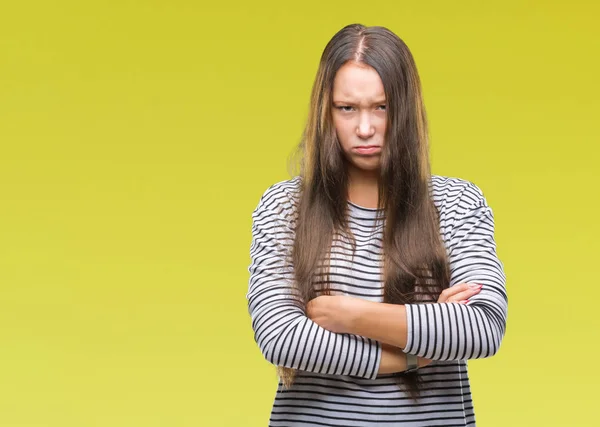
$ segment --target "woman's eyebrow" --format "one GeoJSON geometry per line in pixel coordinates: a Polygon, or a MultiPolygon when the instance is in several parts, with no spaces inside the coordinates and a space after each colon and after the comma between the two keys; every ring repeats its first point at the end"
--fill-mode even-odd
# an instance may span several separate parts
{"type": "MultiPolygon", "coordinates": [[[[333,103],[336,104],[342,104],[346,105],[353,104],[351,105],[360,104],[360,102],[350,101],[352,100],[347,100],[343,99],[345,100],[333,100],[333,103]]],[[[379,105],[384,104],[386,103],[386,99],[381,99],[371,102],[371,105],[379,105]]]]}

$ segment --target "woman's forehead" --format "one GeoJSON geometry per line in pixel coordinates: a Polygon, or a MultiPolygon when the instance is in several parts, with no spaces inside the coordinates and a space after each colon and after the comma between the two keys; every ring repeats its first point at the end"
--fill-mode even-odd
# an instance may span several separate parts
{"type": "Polygon", "coordinates": [[[336,74],[333,89],[334,101],[348,101],[359,102],[357,101],[375,102],[385,100],[385,94],[383,84],[379,75],[372,67],[350,63],[341,67],[336,74]]]}

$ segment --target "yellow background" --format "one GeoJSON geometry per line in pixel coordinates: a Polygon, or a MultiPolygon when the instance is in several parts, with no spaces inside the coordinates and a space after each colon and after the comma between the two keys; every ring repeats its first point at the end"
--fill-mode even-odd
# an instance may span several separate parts
{"type": "Polygon", "coordinates": [[[498,250],[508,278],[509,328],[497,357],[469,362],[478,426],[595,426],[598,391],[598,222],[599,6],[593,1],[306,1],[290,4],[280,1],[237,2],[159,1],[4,1],[0,7],[0,427],[266,426],[274,394],[277,376],[255,346],[246,307],[251,214],[265,188],[288,177],[286,159],[299,139],[307,111],[309,93],[322,49],[334,33],[350,22],[387,26],[407,42],[417,61],[430,120],[433,173],[469,179],[482,188],[495,214],[498,250]]]}

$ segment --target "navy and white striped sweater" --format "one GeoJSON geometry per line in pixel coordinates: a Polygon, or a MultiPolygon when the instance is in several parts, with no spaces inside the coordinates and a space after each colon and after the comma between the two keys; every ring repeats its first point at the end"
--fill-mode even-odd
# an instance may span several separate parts
{"type": "MultiPolygon", "coordinates": [[[[250,276],[247,297],[255,339],[265,358],[273,364],[298,369],[296,380],[290,390],[278,385],[269,426],[370,426],[377,424],[392,426],[459,426],[476,425],[466,363],[467,359],[489,357],[497,352],[505,331],[507,314],[507,299],[503,266],[496,254],[493,213],[480,189],[467,180],[431,175],[430,190],[440,215],[440,230],[450,261],[451,279],[450,286],[465,282],[483,284],[482,290],[465,305],[429,303],[406,304],[408,339],[404,352],[435,360],[432,364],[420,369],[424,387],[417,403],[398,386],[391,375],[378,375],[382,347],[376,340],[349,334],[337,334],[320,327],[306,316],[303,305],[292,295],[293,266],[288,261],[294,238],[293,222],[300,182],[300,176],[274,184],[265,191],[253,213],[250,276]]],[[[352,263],[350,245],[341,238],[332,245],[330,276],[335,293],[383,302],[381,274],[382,224],[376,218],[377,210],[358,206],[348,201],[350,227],[356,239],[356,250],[352,263]]]]}

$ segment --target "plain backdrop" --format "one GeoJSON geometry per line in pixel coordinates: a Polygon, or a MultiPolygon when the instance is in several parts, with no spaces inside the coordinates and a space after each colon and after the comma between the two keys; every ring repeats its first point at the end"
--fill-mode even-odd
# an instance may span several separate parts
{"type": "Polygon", "coordinates": [[[288,179],[287,158],[300,139],[319,58],[327,41],[346,24],[384,25],[399,35],[411,48],[420,73],[430,125],[432,173],[471,180],[482,189],[495,215],[498,252],[505,267],[509,300],[508,331],[497,356],[469,362],[476,416],[479,426],[596,426],[598,322],[598,219],[599,10],[597,1],[303,1],[205,2],[177,0],[39,1],[4,2],[0,8],[0,427],[266,426],[276,387],[276,371],[262,357],[253,337],[245,300],[248,278],[251,214],[264,190],[275,182],[288,179]]]}

